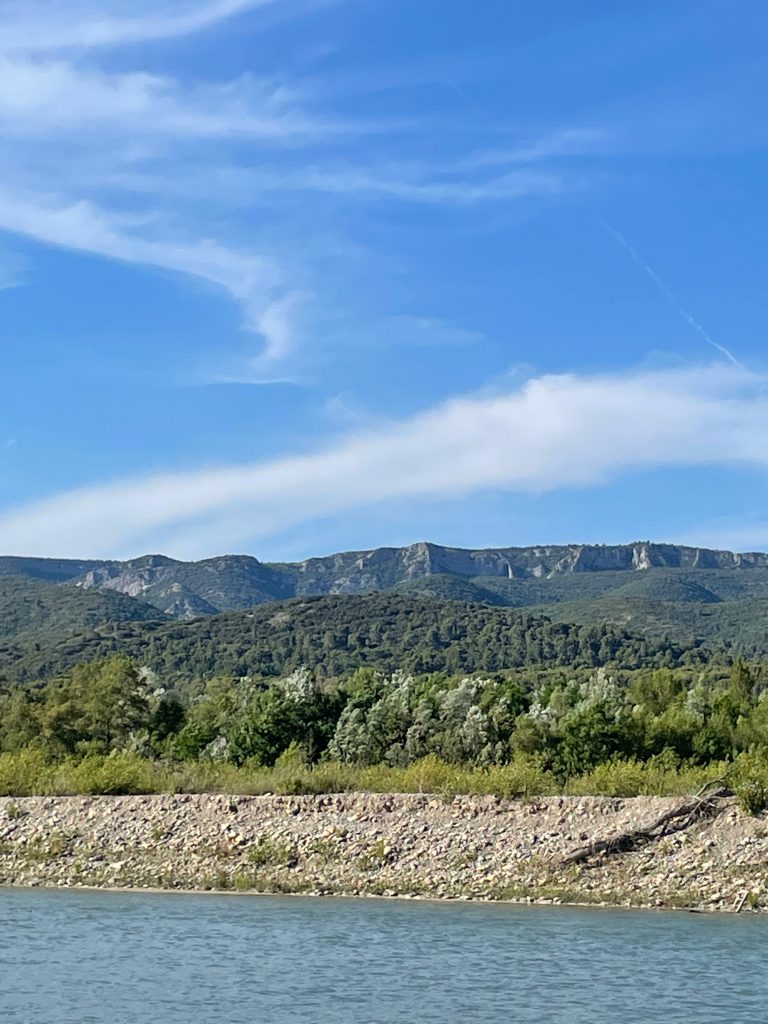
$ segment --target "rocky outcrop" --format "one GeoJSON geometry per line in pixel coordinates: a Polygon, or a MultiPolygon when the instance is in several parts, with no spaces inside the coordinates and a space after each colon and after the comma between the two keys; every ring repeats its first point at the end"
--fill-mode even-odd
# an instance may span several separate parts
{"type": "Polygon", "coordinates": [[[189,563],[157,555],[152,555],[122,563],[109,563],[73,579],[74,586],[85,589],[96,588],[117,591],[142,600],[179,620],[214,614],[222,610],[246,609],[260,603],[292,597],[296,588],[284,574],[248,556],[227,556],[189,563]]]}
{"type": "MultiPolygon", "coordinates": [[[[20,558],[0,558],[0,575],[18,575],[70,583],[83,589],[109,589],[140,599],[176,618],[191,618],[226,610],[244,609],[260,603],[302,596],[358,594],[387,590],[435,577],[457,581],[492,579],[544,581],[587,573],[635,573],[652,569],[697,570],[768,568],[768,554],[742,554],[676,545],[641,542],[624,545],[574,545],[515,547],[478,550],[451,548],[424,542],[405,547],[346,552],[296,563],[266,564],[250,556],[224,556],[196,562],[182,562],[157,554],[122,562],[89,562],[20,558]]],[[[546,601],[546,595],[539,595],[533,603],[546,601]]]]}
{"type": "Polygon", "coordinates": [[[241,891],[592,903],[715,910],[762,909],[768,905],[768,830],[765,822],[746,816],[727,799],[717,815],[691,819],[684,829],[636,847],[569,863],[568,855],[591,840],[620,836],[659,819],[682,802],[672,798],[627,799],[552,797],[525,802],[491,797],[347,794],[310,797],[179,795],[120,797],[42,797],[0,800],[0,884],[237,890],[241,891]]]}

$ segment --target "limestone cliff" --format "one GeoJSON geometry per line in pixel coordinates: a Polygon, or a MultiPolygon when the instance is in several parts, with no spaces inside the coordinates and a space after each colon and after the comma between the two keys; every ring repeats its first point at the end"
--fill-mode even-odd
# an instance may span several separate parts
{"type": "Polygon", "coordinates": [[[612,587],[625,585],[638,573],[660,570],[680,572],[768,570],[768,553],[743,554],[678,545],[639,542],[623,545],[563,545],[495,548],[478,550],[454,548],[423,542],[405,547],[345,552],[294,563],[266,564],[251,556],[224,556],[188,563],[157,554],[126,561],[77,561],[24,558],[0,558],[0,575],[13,575],[72,584],[80,588],[112,590],[144,601],[177,618],[190,618],[292,597],[329,594],[360,594],[373,591],[418,587],[420,581],[437,581],[440,595],[475,600],[488,600],[488,581],[508,581],[507,592],[494,585],[498,603],[543,604],[549,600],[545,588],[525,592],[524,586],[597,573],[611,574],[612,587]],[[516,580],[523,590],[509,589],[516,580]]]}

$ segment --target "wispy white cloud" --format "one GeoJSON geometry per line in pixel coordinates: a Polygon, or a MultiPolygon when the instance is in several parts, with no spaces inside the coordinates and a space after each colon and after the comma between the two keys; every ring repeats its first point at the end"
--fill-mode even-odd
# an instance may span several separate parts
{"type": "Polygon", "coordinates": [[[300,108],[298,98],[284,87],[248,74],[230,82],[186,86],[170,77],[139,72],[119,74],[80,68],[64,60],[47,61],[0,57],[0,128],[5,136],[27,139],[67,140],[74,129],[83,144],[88,143],[88,133],[98,132],[102,146],[105,135],[138,139],[194,139],[287,140],[299,137],[327,137],[329,133],[353,131],[352,125],[307,115],[300,108]]]}
{"type": "Polygon", "coordinates": [[[272,301],[271,295],[280,285],[280,272],[262,256],[236,250],[206,239],[194,242],[174,239],[167,230],[157,238],[146,234],[154,228],[141,217],[111,215],[86,201],[65,204],[55,197],[42,204],[40,197],[6,192],[0,189],[0,230],[17,233],[46,244],[131,263],[142,264],[189,275],[220,287],[245,309],[247,326],[258,331],[260,319],[272,301]]]}
{"type": "Polygon", "coordinates": [[[378,426],[376,419],[369,410],[360,404],[352,394],[338,393],[329,398],[325,403],[324,410],[326,415],[331,422],[346,429],[378,426]]]}
{"type": "Polygon", "coordinates": [[[604,151],[610,144],[610,136],[604,129],[592,127],[573,127],[561,129],[532,138],[513,147],[488,149],[475,152],[460,161],[460,167],[466,169],[490,166],[528,164],[556,158],[590,155],[604,151]]]}
{"type": "Polygon", "coordinates": [[[397,499],[451,499],[490,489],[535,492],[598,485],[625,471],[664,467],[715,465],[747,465],[768,471],[768,408],[764,396],[766,377],[720,366],[587,377],[564,375],[536,377],[515,390],[492,396],[458,398],[412,418],[352,436],[312,453],[246,465],[212,467],[109,482],[59,494],[8,512],[0,519],[0,549],[13,554],[86,555],[123,555],[161,546],[180,557],[210,554],[324,516],[397,499]]]}
{"type": "MultiPolygon", "coordinates": [[[[244,325],[262,340],[235,370],[206,374],[206,379],[270,382],[302,379],[297,352],[329,324],[311,321],[311,293],[323,292],[317,309],[354,307],[343,285],[353,273],[324,272],[329,256],[308,260],[307,251],[319,248],[304,227],[346,203],[406,203],[449,208],[559,194],[582,186],[580,177],[549,162],[555,156],[582,151],[595,143],[594,129],[563,129],[500,152],[466,152],[466,140],[444,159],[425,151],[411,125],[398,136],[407,146],[386,145],[387,160],[376,145],[349,147],[350,140],[401,129],[380,117],[358,123],[337,115],[302,82],[289,75],[249,74],[230,81],[193,81],[183,67],[161,74],[142,70],[143,51],[138,46],[121,54],[118,71],[111,49],[202,32],[248,11],[290,17],[337,0],[129,0],[0,0],[0,228],[48,245],[179,273],[217,287],[244,310],[244,325]],[[292,233],[279,211],[291,207],[302,227],[292,233]],[[411,156],[396,159],[398,147],[411,156]]],[[[370,338],[383,326],[414,342],[468,340],[436,317],[406,318],[379,308],[371,313],[370,338]]],[[[239,345],[217,342],[218,351],[231,351],[239,345]]],[[[347,322],[363,319],[351,308],[347,322]]],[[[258,29],[259,17],[247,21],[258,29]]]]}
{"type": "Polygon", "coordinates": [[[254,362],[254,368],[262,362],[284,359],[296,346],[296,317],[305,297],[302,293],[292,292],[268,304],[257,319],[256,328],[265,341],[265,348],[259,360],[254,362]]]}
{"type": "Polygon", "coordinates": [[[282,0],[212,0],[206,3],[194,3],[165,0],[155,3],[139,0],[112,0],[108,4],[101,0],[4,0],[0,5],[0,50],[44,51],[74,48],[109,47],[174,38],[199,32],[217,23],[252,9],[269,6],[282,0]]]}
{"type": "Polygon", "coordinates": [[[476,344],[484,340],[485,336],[480,331],[472,330],[436,317],[407,314],[399,314],[371,320],[364,324],[356,324],[347,329],[358,339],[359,344],[376,348],[396,346],[416,347],[457,346],[476,344]]]}
{"type": "Polygon", "coordinates": [[[256,315],[251,318],[248,326],[260,336],[263,348],[257,356],[244,359],[239,357],[233,366],[222,367],[221,355],[217,359],[217,367],[201,368],[193,379],[194,384],[277,385],[283,384],[302,385],[308,383],[305,376],[286,367],[286,360],[293,356],[301,341],[301,323],[304,312],[304,306],[309,297],[302,292],[289,292],[261,301],[256,315]]]}
{"type": "MultiPolygon", "coordinates": [[[[137,160],[121,167],[100,170],[101,180],[115,187],[140,194],[198,200],[210,195],[212,180],[218,184],[223,199],[232,206],[271,205],[276,197],[300,194],[337,197],[342,202],[346,200],[385,202],[392,201],[429,206],[466,206],[575,192],[589,185],[589,179],[584,175],[547,167],[513,169],[491,176],[471,172],[458,162],[440,161],[369,165],[363,161],[342,163],[330,157],[322,162],[308,158],[300,166],[277,159],[247,167],[204,164],[192,168],[179,180],[169,179],[162,169],[148,170],[137,160]]],[[[291,131],[298,137],[303,133],[301,120],[284,122],[285,140],[290,141],[291,131]]],[[[335,133],[338,126],[335,122],[319,123],[315,126],[318,133],[335,133]]],[[[311,140],[312,129],[307,127],[304,138],[311,140]]],[[[281,130],[279,120],[274,131],[281,130]]]]}
{"type": "MultiPolygon", "coordinates": [[[[0,1],[0,168],[0,230],[23,235],[43,244],[181,273],[216,286],[244,308],[246,328],[263,337],[263,366],[281,359],[293,345],[289,321],[302,283],[294,262],[269,239],[248,238],[211,214],[206,206],[222,189],[214,174],[195,204],[158,189],[143,197],[116,180],[120,174],[140,165],[158,181],[179,179],[213,141],[280,148],[285,142],[313,145],[337,133],[350,133],[351,126],[309,111],[305,100],[282,86],[250,74],[229,82],[192,82],[141,71],[116,71],[67,51],[167,38],[205,29],[214,23],[258,7],[288,8],[295,14],[317,4],[279,0],[228,0],[191,4],[80,0],[13,3],[0,1]]],[[[238,165],[232,149],[220,149],[224,167],[238,165]]],[[[18,282],[8,266],[0,278],[5,287],[18,282]]]]}
{"type": "Polygon", "coordinates": [[[284,172],[255,172],[251,182],[263,192],[287,191],[316,192],[348,196],[375,196],[425,204],[471,204],[496,200],[513,200],[535,195],[555,194],[577,187],[580,182],[555,171],[537,170],[515,170],[481,181],[465,176],[451,176],[454,168],[435,166],[420,169],[402,168],[399,175],[395,172],[388,176],[378,171],[363,167],[342,168],[331,166],[284,172]]]}

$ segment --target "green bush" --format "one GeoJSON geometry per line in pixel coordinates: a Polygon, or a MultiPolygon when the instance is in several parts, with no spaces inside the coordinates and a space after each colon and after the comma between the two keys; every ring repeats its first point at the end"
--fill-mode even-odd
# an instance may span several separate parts
{"type": "Polygon", "coordinates": [[[364,769],[359,773],[358,788],[364,791],[385,793],[390,792],[438,794],[448,796],[455,794],[496,795],[506,797],[539,795],[556,792],[557,787],[553,776],[544,770],[537,760],[521,756],[508,764],[485,767],[464,766],[447,763],[434,755],[430,755],[403,768],[380,765],[364,769]]]}
{"type": "Polygon", "coordinates": [[[662,756],[643,762],[632,759],[613,759],[598,766],[589,772],[568,780],[566,789],[569,794],[579,796],[586,795],[624,797],[643,795],[663,796],[668,795],[681,795],[695,792],[707,783],[722,777],[728,768],[723,762],[715,762],[704,767],[687,765],[675,766],[662,756]]]}
{"type": "Polygon", "coordinates": [[[434,755],[430,755],[405,767],[393,767],[381,764],[366,768],[360,771],[360,790],[381,793],[392,792],[415,793],[451,793],[457,791],[457,768],[444,762],[434,755]]]}
{"type": "Polygon", "coordinates": [[[512,762],[506,765],[494,766],[476,773],[475,777],[480,784],[479,788],[469,792],[483,792],[509,798],[518,796],[529,797],[556,794],[560,789],[553,775],[544,769],[538,759],[518,755],[512,762]]]}
{"type": "Polygon", "coordinates": [[[748,814],[756,816],[768,807],[768,757],[763,753],[747,753],[739,756],[736,760],[729,775],[729,780],[740,807],[748,814]]]}
{"type": "Polygon", "coordinates": [[[161,792],[165,787],[165,779],[162,772],[151,762],[130,754],[105,755],[91,755],[79,761],[70,760],[62,763],[55,777],[56,792],[65,792],[81,795],[129,795],[161,792]]]}
{"type": "Polygon", "coordinates": [[[239,781],[243,775],[243,770],[227,762],[191,761],[167,769],[165,775],[165,789],[172,792],[183,793],[236,793],[249,794],[250,790],[242,787],[239,781]]]}
{"type": "Polygon", "coordinates": [[[18,752],[0,754],[0,796],[23,796],[40,794],[44,795],[53,792],[53,777],[55,769],[43,752],[35,748],[27,748],[18,752]]]}

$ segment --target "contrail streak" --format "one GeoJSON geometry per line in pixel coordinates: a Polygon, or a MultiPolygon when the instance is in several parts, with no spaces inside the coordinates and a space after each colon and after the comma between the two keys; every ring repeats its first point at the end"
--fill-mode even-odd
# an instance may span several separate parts
{"type": "Polygon", "coordinates": [[[690,326],[694,330],[712,347],[718,351],[730,362],[740,370],[745,370],[744,366],[729,349],[713,339],[702,325],[681,303],[665,282],[626,239],[621,233],[612,227],[602,219],[598,217],[599,224],[611,235],[638,266],[647,274],[658,290],[668,302],[690,326]]]}
{"type": "Polygon", "coordinates": [[[479,103],[451,78],[445,78],[442,82],[463,100],[477,111],[485,116],[490,116],[488,110],[479,103]]]}

